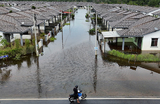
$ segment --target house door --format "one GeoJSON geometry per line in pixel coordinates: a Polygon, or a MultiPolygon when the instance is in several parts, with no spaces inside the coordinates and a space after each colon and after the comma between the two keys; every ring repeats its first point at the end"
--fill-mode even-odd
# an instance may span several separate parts
{"type": "Polygon", "coordinates": [[[9,42],[10,44],[10,34],[4,34],[4,36],[8,43],[9,42]]]}
{"type": "Polygon", "coordinates": [[[138,46],[141,50],[142,38],[143,37],[139,37],[138,40],[138,46]]]}

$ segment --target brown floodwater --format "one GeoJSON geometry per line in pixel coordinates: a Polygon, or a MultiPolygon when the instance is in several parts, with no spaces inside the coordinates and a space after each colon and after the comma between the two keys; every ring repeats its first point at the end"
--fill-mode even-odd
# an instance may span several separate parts
{"type": "Polygon", "coordinates": [[[115,57],[103,54],[98,49],[98,54],[95,58],[94,44],[95,46],[95,35],[88,35],[88,30],[92,27],[91,22],[86,22],[85,14],[88,12],[84,9],[79,9],[75,15],[75,19],[70,21],[70,25],[64,26],[63,28],[63,32],[60,32],[55,36],[56,40],[44,46],[44,53],[38,57],[34,55],[29,55],[21,60],[17,61],[10,60],[6,60],[0,61],[0,98],[67,98],[69,94],[73,93],[72,88],[77,85],[90,97],[147,97],[160,97],[160,64],[158,63],[132,62],[115,57]]]}

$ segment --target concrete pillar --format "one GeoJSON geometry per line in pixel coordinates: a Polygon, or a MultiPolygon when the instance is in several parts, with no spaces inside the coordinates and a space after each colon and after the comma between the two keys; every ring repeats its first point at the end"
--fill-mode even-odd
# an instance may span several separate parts
{"type": "Polygon", "coordinates": [[[106,41],[104,37],[104,39],[104,54],[105,52],[106,41]]]}
{"type": "Polygon", "coordinates": [[[44,34],[45,32],[45,19],[44,21],[44,34]]]}
{"type": "Polygon", "coordinates": [[[56,16],[54,16],[55,20],[56,23],[56,16]]]}
{"type": "Polygon", "coordinates": [[[47,35],[45,35],[45,42],[47,42],[47,35]]]}
{"type": "Polygon", "coordinates": [[[122,40],[123,38],[122,47],[122,51],[124,51],[125,42],[125,38],[123,36],[122,40]]]}
{"type": "Polygon", "coordinates": [[[39,24],[38,26],[38,30],[39,34],[41,33],[39,24]]]}
{"type": "Polygon", "coordinates": [[[108,31],[110,31],[110,25],[108,23],[108,31]]]}
{"type": "Polygon", "coordinates": [[[23,41],[22,34],[20,34],[21,44],[22,47],[23,45],[23,41]]]}
{"type": "Polygon", "coordinates": [[[52,31],[49,31],[50,35],[51,37],[52,35],[52,31]]]}
{"type": "Polygon", "coordinates": [[[43,47],[43,39],[40,39],[42,45],[43,47]]]}
{"type": "Polygon", "coordinates": [[[46,21],[48,22],[47,24],[49,27],[50,23],[50,20],[46,21]]]}
{"type": "Polygon", "coordinates": [[[31,37],[33,34],[33,28],[31,26],[31,37]]]}
{"type": "Polygon", "coordinates": [[[108,31],[108,22],[106,20],[106,27],[108,31]]]}
{"type": "Polygon", "coordinates": [[[52,23],[54,23],[54,19],[53,21],[54,16],[52,16],[52,23]]]}

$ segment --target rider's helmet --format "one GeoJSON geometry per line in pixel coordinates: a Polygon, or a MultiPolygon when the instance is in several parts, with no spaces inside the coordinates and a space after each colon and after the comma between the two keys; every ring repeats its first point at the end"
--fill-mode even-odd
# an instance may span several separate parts
{"type": "Polygon", "coordinates": [[[75,88],[78,88],[78,85],[76,85],[75,88]]]}

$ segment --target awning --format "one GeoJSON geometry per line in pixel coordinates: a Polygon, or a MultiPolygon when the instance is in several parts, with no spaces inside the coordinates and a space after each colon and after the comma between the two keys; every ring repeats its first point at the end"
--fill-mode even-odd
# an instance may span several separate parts
{"type": "Polygon", "coordinates": [[[119,34],[115,31],[109,31],[107,32],[102,32],[103,37],[106,38],[107,38],[120,37],[120,35],[117,35],[119,34]]]}
{"type": "Polygon", "coordinates": [[[71,14],[71,12],[68,12],[64,11],[63,13],[67,14],[71,14]]]}

